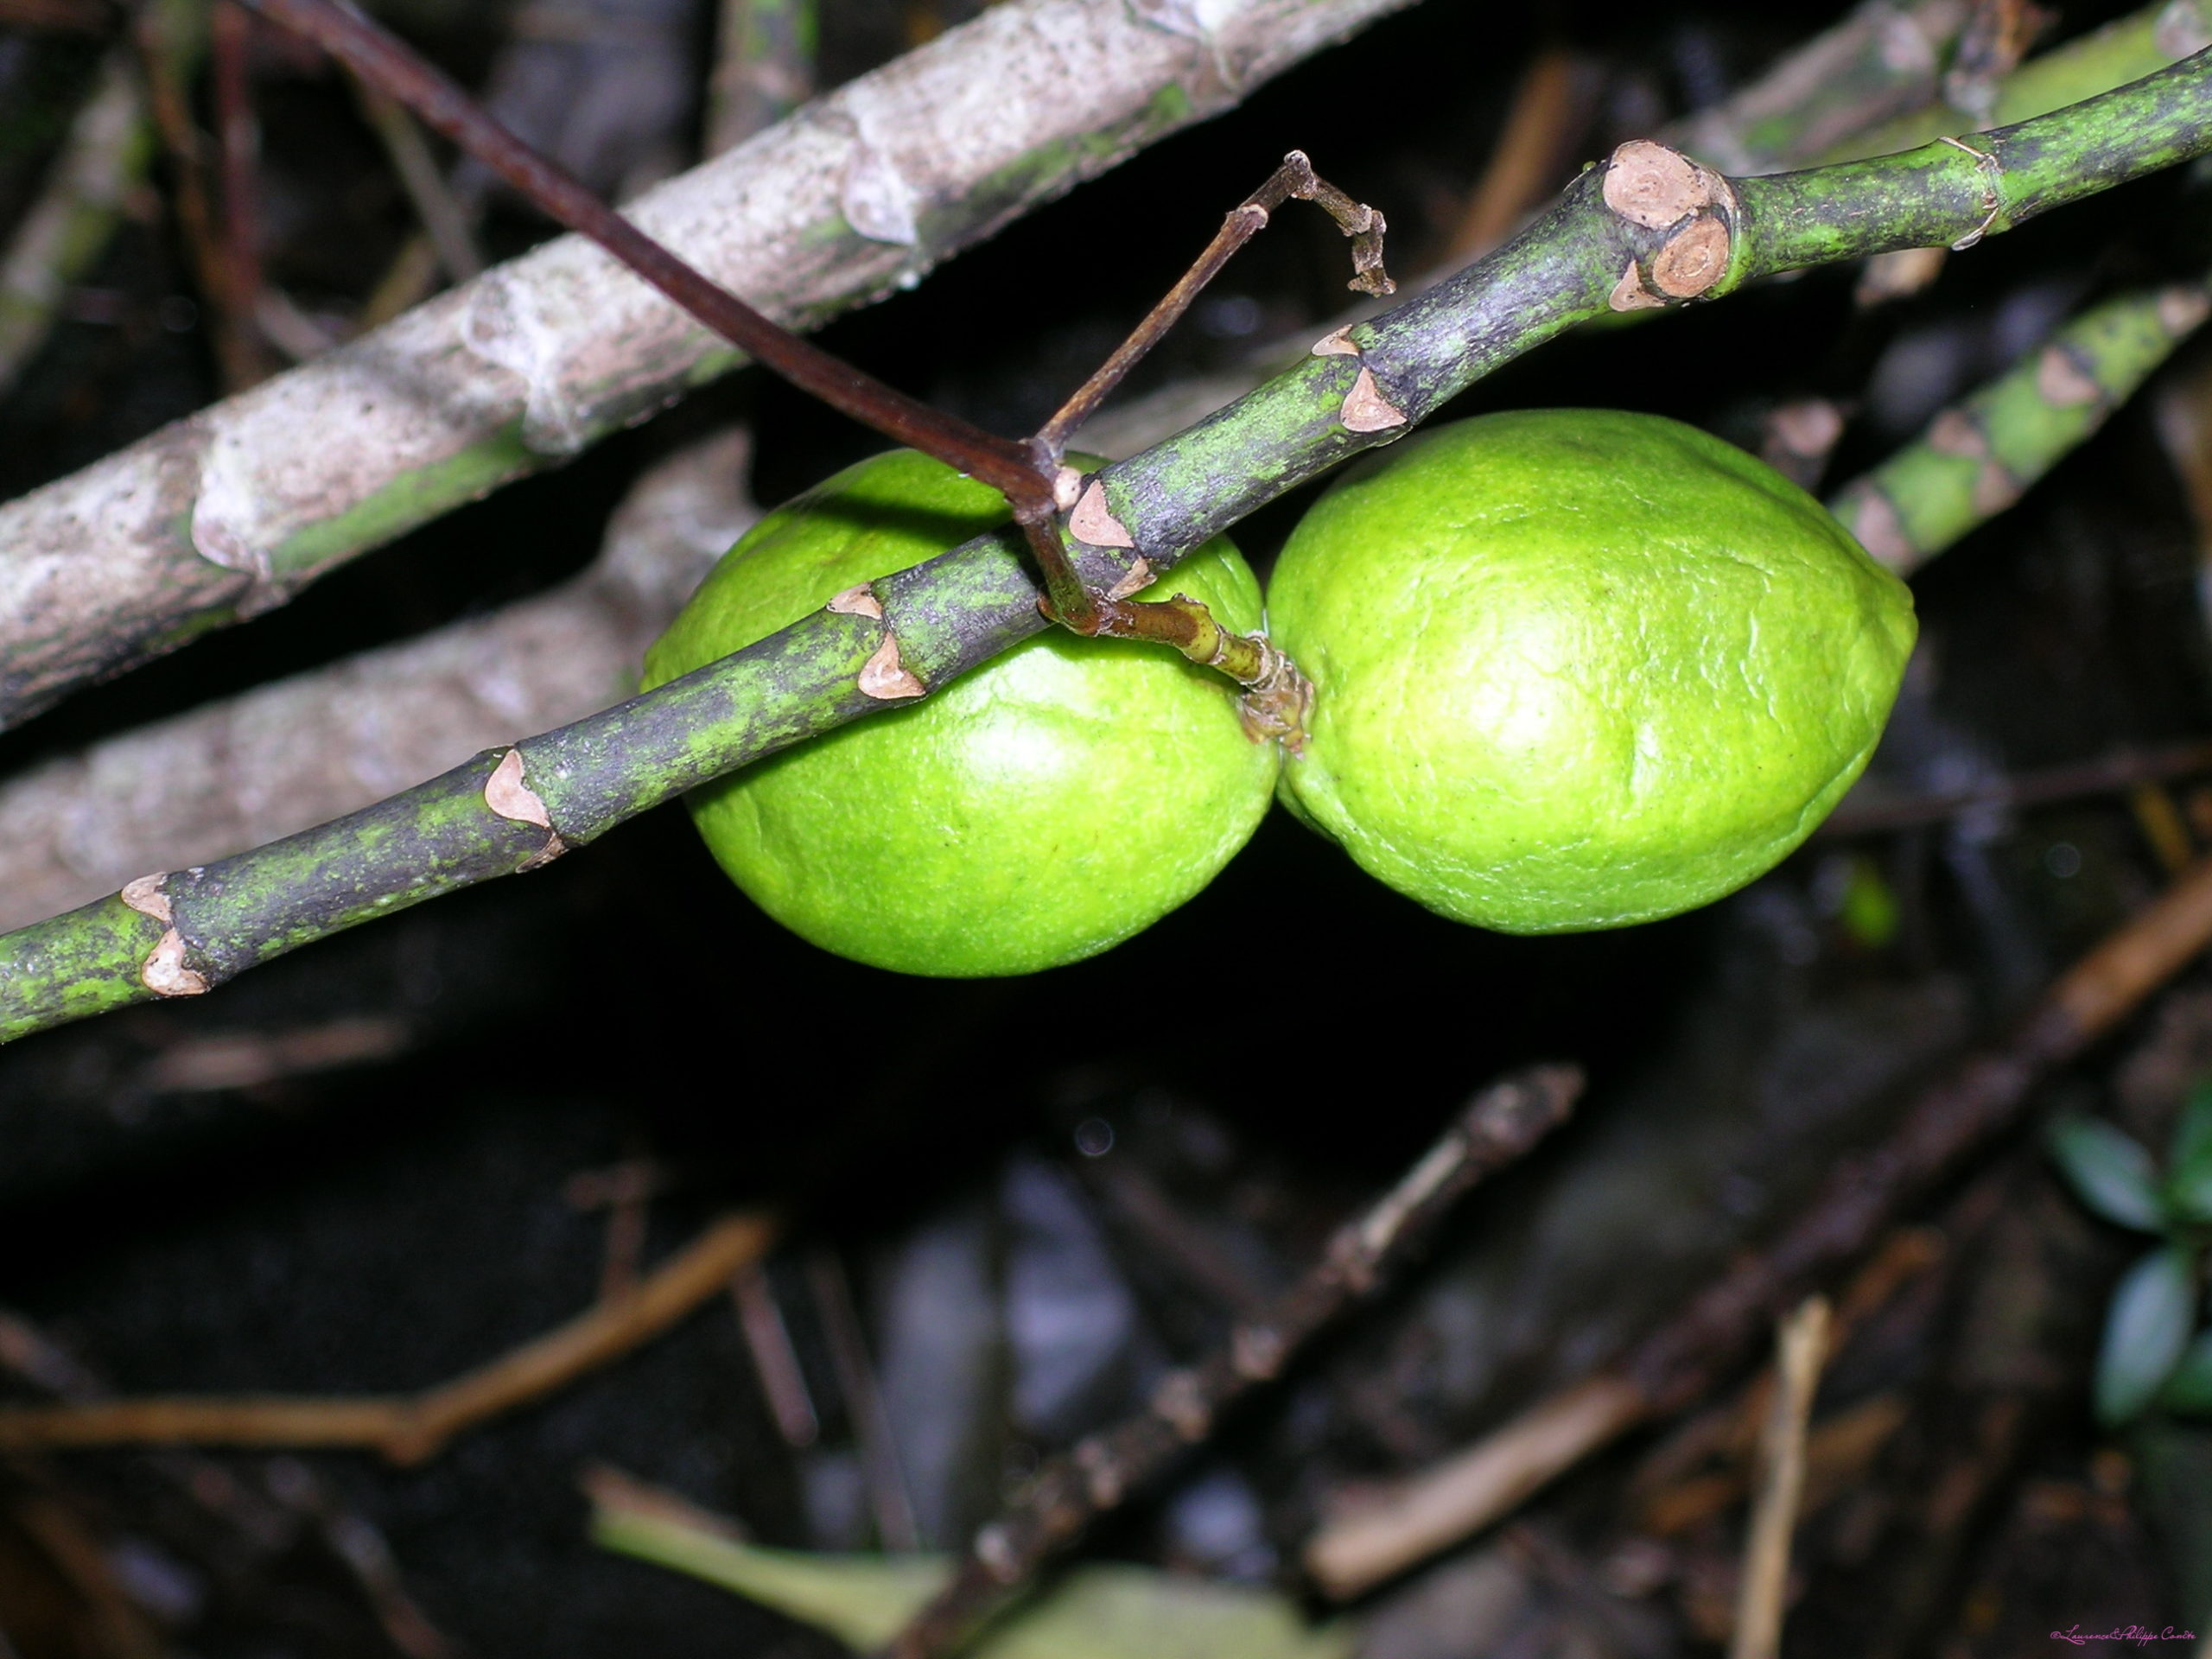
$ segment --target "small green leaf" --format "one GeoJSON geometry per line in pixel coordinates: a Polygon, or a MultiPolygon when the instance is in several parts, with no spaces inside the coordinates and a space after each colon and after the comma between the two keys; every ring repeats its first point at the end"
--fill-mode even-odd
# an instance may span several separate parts
{"type": "Polygon", "coordinates": [[[2164,1230],[2164,1212],[2158,1193],[2155,1172],[2150,1154],[2138,1142],[2107,1122],[2079,1114],[2067,1114],[2055,1120],[2050,1130],[2050,1147],[2057,1164],[2083,1203],[2099,1216],[2126,1228],[2153,1233],[2164,1230]]]}
{"type": "Polygon", "coordinates": [[[2166,1385],[2161,1402],[2176,1412],[2196,1415],[2212,1415],[2212,1330],[2207,1330],[2189,1347],[2166,1385]]]}
{"type": "MultiPolygon", "coordinates": [[[[1354,1632],[1344,1623],[1312,1627],[1288,1598],[1266,1588],[1204,1581],[1135,1566],[1093,1562],[1073,1568],[987,1628],[971,1652],[975,1659],[1349,1659],[1354,1632]]],[[[601,1546],[701,1578],[751,1598],[868,1652],[883,1644],[950,1579],[956,1565],[949,1557],[820,1555],[760,1548],[709,1532],[684,1517],[610,1504],[602,1498],[594,1510],[592,1535],[601,1546]]]]}
{"type": "Polygon", "coordinates": [[[2155,1250],[2137,1262],[2121,1280],[2110,1307],[2097,1364],[2095,1388],[2097,1417],[2107,1427],[2120,1426],[2138,1415],[2173,1375],[2194,1324],[2195,1277],[2190,1253],[2168,1247],[2155,1250]]]}

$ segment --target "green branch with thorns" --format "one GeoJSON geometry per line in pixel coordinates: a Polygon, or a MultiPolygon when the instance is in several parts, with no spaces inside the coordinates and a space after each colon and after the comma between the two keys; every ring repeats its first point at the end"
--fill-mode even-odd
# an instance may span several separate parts
{"type": "MultiPolygon", "coordinates": [[[[1889,156],[1786,175],[1729,179],[1662,145],[1633,141],[1586,171],[1516,240],[1405,305],[1317,341],[1306,361],[1180,435],[1088,475],[1062,467],[1053,446],[1075,423],[1058,421],[1025,445],[982,433],[908,399],[788,334],[660,248],[495,126],[459,91],[368,25],[317,0],[257,0],[268,15],[309,34],[770,366],[872,426],[988,480],[1007,494],[1017,524],[872,583],[744,651],[588,719],[482,756],[358,813],[203,868],[141,876],[112,896],[0,938],[0,1040],[143,1001],[197,995],[296,946],[459,887],[533,868],[696,785],[875,710],[909,704],[1047,626],[1047,609],[1079,631],[1160,639],[1295,705],[1297,683],[1276,652],[1213,627],[1194,606],[1123,618],[1111,607],[1215,534],[1347,457],[1402,436],[1482,376],[1576,324],[1600,315],[1714,299],[1766,276],[1908,247],[1971,245],[2056,207],[2212,149],[2212,65],[2204,54],[2052,115],[1889,156]]],[[[1380,287],[1380,216],[1332,192],[1296,156],[1230,217],[1195,270],[1116,357],[1142,351],[1274,205],[1300,195],[1320,201],[1357,242],[1356,287],[1380,287]]]]}

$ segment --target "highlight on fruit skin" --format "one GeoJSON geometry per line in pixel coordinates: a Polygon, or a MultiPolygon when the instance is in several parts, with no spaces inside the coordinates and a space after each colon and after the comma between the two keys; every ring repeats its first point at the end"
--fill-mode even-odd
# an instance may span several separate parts
{"type": "MultiPolygon", "coordinates": [[[[1092,956],[1138,932],[1198,893],[1249,840],[1272,802],[1279,751],[1245,735],[1234,683],[1158,646],[1052,632],[1033,638],[912,706],[887,710],[760,761],[689,797],[693,818],[722,869],[767,913],[817,946],[874,965],[924,976],[978,976],[1025,974],[1092,956]]],[[[794,622],[845,589],[918,563],[1009,519],[999,493],[924,454],[899,449],[856,464],[763,519],[728,553],[646,657],[645,687],[662,684],[794,622]]],[[[1150,596],[1186,593],[1239,632],[1260,626],[1260,585],[1231,543],[1218,537],[1178,565],[1150,596]]]]}
{"type": "Polygon", "coordinates": [[[1268,583],[1269,632],[1315,683],[1305,751],[1285,760],[1284,802],[1382,880],[1443,915],[1506,932],[1537,933],[1613,927],[1669,916],[1720,898],[1770,868],[1815,829],[1863,769],[1887,720],[1916,632],[1910,595],[1815,500],[1762,462],[1691,426],[1624,411],[1561,410],[1493,414],[1417,434],[1353,471],[1313,507],[1291,536],[1268,583]]]}

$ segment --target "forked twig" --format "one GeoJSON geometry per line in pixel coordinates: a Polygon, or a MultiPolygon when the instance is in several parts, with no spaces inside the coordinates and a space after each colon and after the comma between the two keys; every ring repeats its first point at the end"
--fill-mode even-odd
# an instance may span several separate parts
{"type": "Polygon", "coordinates": [[[1305,152],[1292,150],[1272,175],[1225,217],[1224,224],[1198,258],[1114,353],[1030,440],[1033,449],[1053,464],[1060,461],[1069,439],[1145,355],[1164,337],[1233,256],[1269,223],[1272,211],[1287,200],[1311,200],[1328,213],[1346,236],[1354,238],[1354,274],[1347,287],[1378,298],[1394,293],[1395,286],[1383,268],[1382,237],[1387,226],[1383,214],[1317,177],[1305,152]]]}
{"type": "Polygon", "coordinates": [[[1156,1389],[1147,1411],[1087,1439],[1040,1468],[1025,1499],[978,1533],[956,1577],[890,1643],[885,1659],[937,1659],[1053,1555],[1072,1544],[1094,1521],[1135,1495],[1209,1435],[1224,1411],[1281,1372],[1305,1344],[1352,1305],[1375,1294],[1468,1191],[1490,1174],[1516,1161],[1566,1119],[1584,1084],[1579,1067],[1548,1065],[1510,1076],[1479,1093],[1417,1164],[1382,1198],[1334,1234],[1319,1262],[1291,1289],[1236,1325],[1224,1348],[1194,1367],[1171,1372],[1156,1389]]]}

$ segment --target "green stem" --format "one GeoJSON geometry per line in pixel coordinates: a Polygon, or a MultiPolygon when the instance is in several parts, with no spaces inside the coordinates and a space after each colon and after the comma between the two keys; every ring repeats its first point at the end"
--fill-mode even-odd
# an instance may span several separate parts
{"type": "Polygon", "coordinates": [[[1834,494],[1830,508],[1878,560],[1904,575],[2011,505],[2036,480],[2088,438],[2205,319],[2212,303],[2205,282],[2127,292],[2087,310],[2009,371],[1937,416],[1917,439],[1834,494]]]}
{"type": "MultiPolygon", "coordinates": [[[[1787,269],[2002,231],[2033,214],[2212,148],[2212,68],[2202,56],[2068,111],[1976,138],[1973,153],[1943,142],[1891,158],[1770,178],[1726,181],[1656,145],[1628,145],[1574,181],[1548,213],[1503,249],[1389,313],[1320,341],[1305,361],[1182,434],[1101,472],[1106,509],[1136,543],[1129,549],[1070,543],[1077,569],[1094,591],[1110,590],[1141,559],[1156,573],[1282,492],[1411,429],[1490,371],[1581,321],[1617,310],[1712,296],[1787,269]]],[[[923,696],[1046,626],[1012,527],[888,577],[755,645],[625,704],[517,746],[520,773],[500,751],[332,824],[127,892],[0,938],[0,1038],[10,1038],[125,1003],[197,991],[302,943],[464,885],[524,869],[709,779],[874,709],[923,696]]]]}

